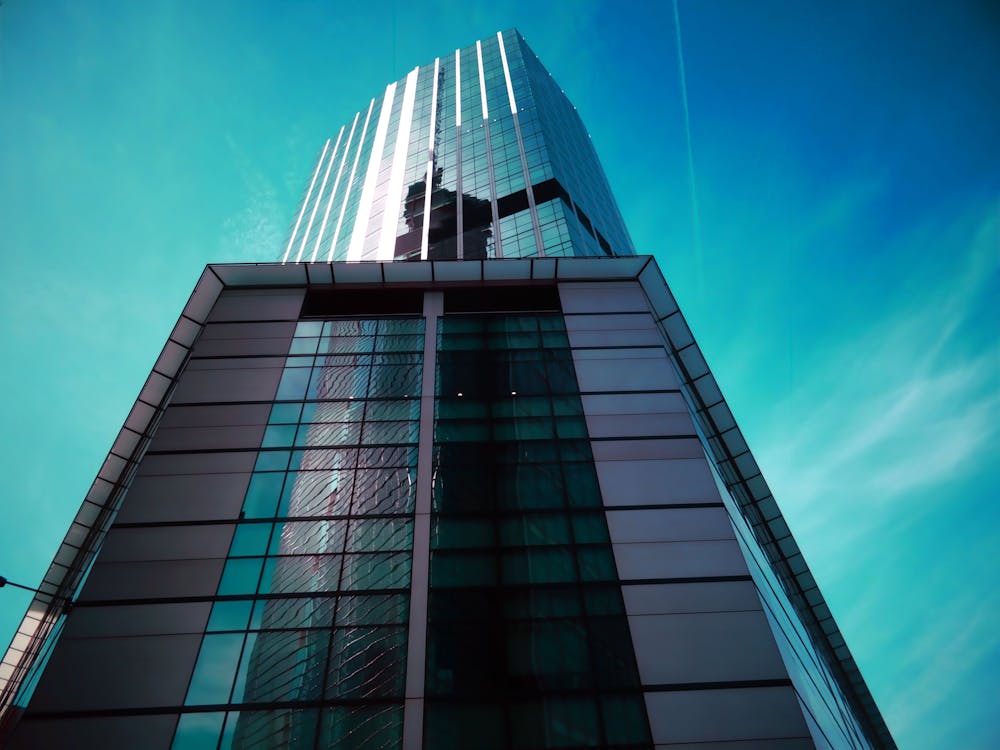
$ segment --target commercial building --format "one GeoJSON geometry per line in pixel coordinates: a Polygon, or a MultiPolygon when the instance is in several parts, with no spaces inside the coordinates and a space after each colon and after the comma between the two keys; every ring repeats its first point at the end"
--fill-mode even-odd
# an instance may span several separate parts
{"type": "Polygon", "coordinates": [[[0,667],[4,734],[9,748],[525,748],[889,748],[895,745],[654,259],[635,253],[589,139],[574,109],[517,33],[510,30],[414,70],[357,113],[324,147],[279,263],[208,265],[109,454],[0,667]]]}

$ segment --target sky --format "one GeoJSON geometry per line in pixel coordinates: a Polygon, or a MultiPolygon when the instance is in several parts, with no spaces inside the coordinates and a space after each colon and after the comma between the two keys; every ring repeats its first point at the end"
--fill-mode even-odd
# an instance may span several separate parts
{"type": "MultiPolygon", "coordinates": [[[[901,748],[1000,747],[995,694],[1000,665],[1000,440],[1000,10],[991,2],[677,0],[682,56],[671,2],[499,1],[485,2],[214,2],[2,0],[0,20],[0,381],[0,466],[7,481],[0,497],[0,575],[33,586],[44,572],[205,263],[278,259],[321,146],[371,98],[411,68],[515,25],[581,112],[639,252],[655,254],[901,748]]],[[[0,590],[0,641],[9,642],[30,597],[9,587],[0,590]]]]}

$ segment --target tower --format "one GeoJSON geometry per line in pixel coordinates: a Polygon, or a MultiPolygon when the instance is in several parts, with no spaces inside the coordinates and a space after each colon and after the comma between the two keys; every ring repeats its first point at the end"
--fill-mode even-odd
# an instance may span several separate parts
{"type": "Polygon", "coordinates": [[[86,499],[2,664],[3,727],[11,747],[271,748],[894,747],[891,737],[654,259],[636,255],[592,146],[576,112],[517,32],[510,30],[438,59],[391,84],[325,143],[279,263],[208,265],[86,499]]]}

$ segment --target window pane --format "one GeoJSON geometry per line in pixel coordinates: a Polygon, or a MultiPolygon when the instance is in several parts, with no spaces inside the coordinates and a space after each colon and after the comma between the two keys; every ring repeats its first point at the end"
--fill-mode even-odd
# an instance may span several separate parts
{"type": "Polygon", "coordinates": [[[589,698],[554,696],[539,700],[517,704],[512,707],[511,720],[512,748],[524,748],[582,746],[594,746],[600,743],[597,708],[595,701],[589,698]]]}
{"type": "Polygon", "coordinates": [[[495,525],[493,519],[467,518],[451,518],[438,516],[432,520],[431,543],[431,549],[464,548],[489,547],[495,546],[495,525]]]}
{"type": "Polygon", "coordinates": [[[198,658],[184,705],[207,705],[228,703],[244,639],[244,634],[204,635],[198,658]]]}
{"type": "Polygon", "coordinates": [[[648,744],[650,740],[645,707],[640,695],[608,695],[601,698],[602,710],[606,735],[608,743],[625,745],[636,744],[648,744]]]}
{"type": "Polygon", "coordinates": [[[564,690],[592,688],[592,680],[586,630],[582,620],[538,620],[533,622],[513,623],[507,626],[507,670],[516,687],[525,690],[564,690]]]}
{"type": "Polygon", "coordinates": [[[264,748],[282,748],[282,750],[310,750],[314,747],[316,727],[319,713],[317,709],[300,709],[293,708],[268,711],[244,711],[237,714],[234,722],[232,713],[226,728],[226,736],[219,750],[240,750],[264,748]],[[230,735],[230,722],[235,724],[230,735]]]}
{"type": "Polygon", "coordinates": [[[207,628],[208,631],[246,630],[252,605],[252,600],[243,600],[241,601],[216,601],[213,605],[207,628]]]}
{"type": "Polygon", "coordinates": [[[243,518],[271,518],[275,514],[284,481],[284,473],[256,473],[252,475],[245,498],[243,508],[243,518]]]}
{"type": "Polygon", "coordinates": [[[570,543],[569,527],[566,519],[563,515],[547,514],[524,514],[514,518],[506,519],[501,522],[500,529],[501,544],[505,546],[516,546],[566,544],[570,543]]]}
{"type": "Polygon", "coordinates": [[[229,557],[246,556],[262,556],[266,554],[273,524],[265,523],[242,523],[237,525],[229,553],[229,557]]]}
{"type": "Polygon", "coordinates": [[[333,610],[337,599],[331,597],[310,597],[306,598],[272,599],[260,602],[258,606],[262,611],[258,625],[261,629],[293,629],[305,627],[329,627],[332,623],[333,610]]]}
{"type": "Polygon", "coordinates": [[[430,701],[427,709],[424,729],[425,739],[425,747],[443,750],[466,750],[470,748],[485,750],[502,750],[505,746],[505,728],[504,713],[500,706],[492,705],[449,704],[430,701]]]}
{"type": "Polygon", "coordinates": [[[341,596],[337,604],[336,621],[337,626],[378,625],[404,624],[408,621],[409,599],[408,594],[377,594],[375,595],[351,595],[341,596]]]}
{"type": "Polygon", "coordinates": [[[272,552],[284,555],[299,555],[343,552],[347,521],[324,520],[317,521],[284,522],[280,531],[280,538],[272,539],[272,552]]]}
{"type": "Polygon", "coordinates": [[[171,748],[171,750],[216,750],[217,745],[225,714],[213,712],[211,713],[194,713],[182,714],[178,723],[171,748]]]}
{"type": "Polygon", "coordinates": [[[351,521],[347,548],[347,552],[381,552],[409,550],[412,546],[412,522],[408,519],[379,518],[379,519],[351,521]]]}
{"type": "Polygon", "coordinates": [[[605,545],[600,547],[582,547],[577,549],[577,558],[580,571],[580,578],[584,581],[617,581],[617,572],[613,555],[610,547],[605,545]]]}
{"type": "Polygon", "coordinates": [[[608,543],[609,539],[606,519],[603,513],[574,513],[571,518],[574,539],[577,544],[602,543],[608,543]]]}
{"type": "Polygon", "coordinates": [[[317,700],[322,690],[322,676],[329,646],[329,630],[292,630],[287,631],[263,631],[257,634],[250,657],[245,662],[245,669],[241,677],[243,690],[238,698],[249,703],[317,700]]]}
{"type": "Polygon", "coordinates": [[[375,706],[371,707],[351,706],[337,706],[323,709],[319,745],[326,750],[394,750],[402,746],[402,706],[375,706]]]}
{"type": "Polygon", "coordinates": [[[267,472],[284,471],[288,466],[290,455],[289,451],[276,450],[270,450],[268,451],[261,451],[258,455],[254,470],[260,472],[267,472]]]}
{"type": "Polygon", "coordinates": [[[264,558],[230,558],[226,563],[218,589],[218,595],[240,595],[252,594],[256,592],[264,558]]]}
{"type": "Polygon", "coordinates": [[[526,549],[505,551],[503,555],[503,578],[505,583],[513,584],[572,582],[576,580],[576,574],[573,556],[570,550],[565,548],[532,548],[526,549]]]}
{"type": "Polygon", "coordinates": [[[303,400],[309,380],[311,370],[308,368],[286,367],[282,375],[275,398],[277,400],[303,400]]]}
{"type": "Polygon", "coordinates": [[[337,583],[341,565],[341,555],[309,555],[268,558],[268,564],[264,571],[261,586],[261,593],[302,593],[337,589],[337,583]]]}
{"type": "Polygon", "coordinates": [[[291,404],[276,404],[272,407],[269,419],[269,424],[293,424],[298,422],[302,409],[302,405],[293,403],[291,404]]]}
{"type": "Polygon", "coordinates": [[[352,628],[338,628],[334,630],[332,648],[328,670],[326,692],[326,698],[355,698],[402,697],[405,674],[406,638],[406,628],[396,627],[352,628]]]}
{"type": "Polygon", "coordinates": [[[432,552],[430,567],[430,581],[432,587],[481,586],[495,585],[497,577],[497,568],[495,556],[489,553],[441,551],[432,552]]]}

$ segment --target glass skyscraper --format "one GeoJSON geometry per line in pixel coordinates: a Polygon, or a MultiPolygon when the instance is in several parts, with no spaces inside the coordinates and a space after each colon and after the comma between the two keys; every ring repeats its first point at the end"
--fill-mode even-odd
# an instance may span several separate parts
{"type": "Polygon", "coordinates": [[[285,262],[414,260],[633,255],[634,250],[586,130],[574,108],[516,31],[501,33],[415,69],[374,98],[325,143],[281,261],[285,262]]]}
{"type": "Polygon", "coordinates": [[[261,750],[265,748],[511,748],[720,749],[893,748],[894,742],[654,259],[636,255],[589,138],[574,108],[517,32],[508,30],[413,70],[355,113],[324,145],[278,263],[207,266],[0,665],[1,738],[13,750],[42,747],[261,750]]]}

